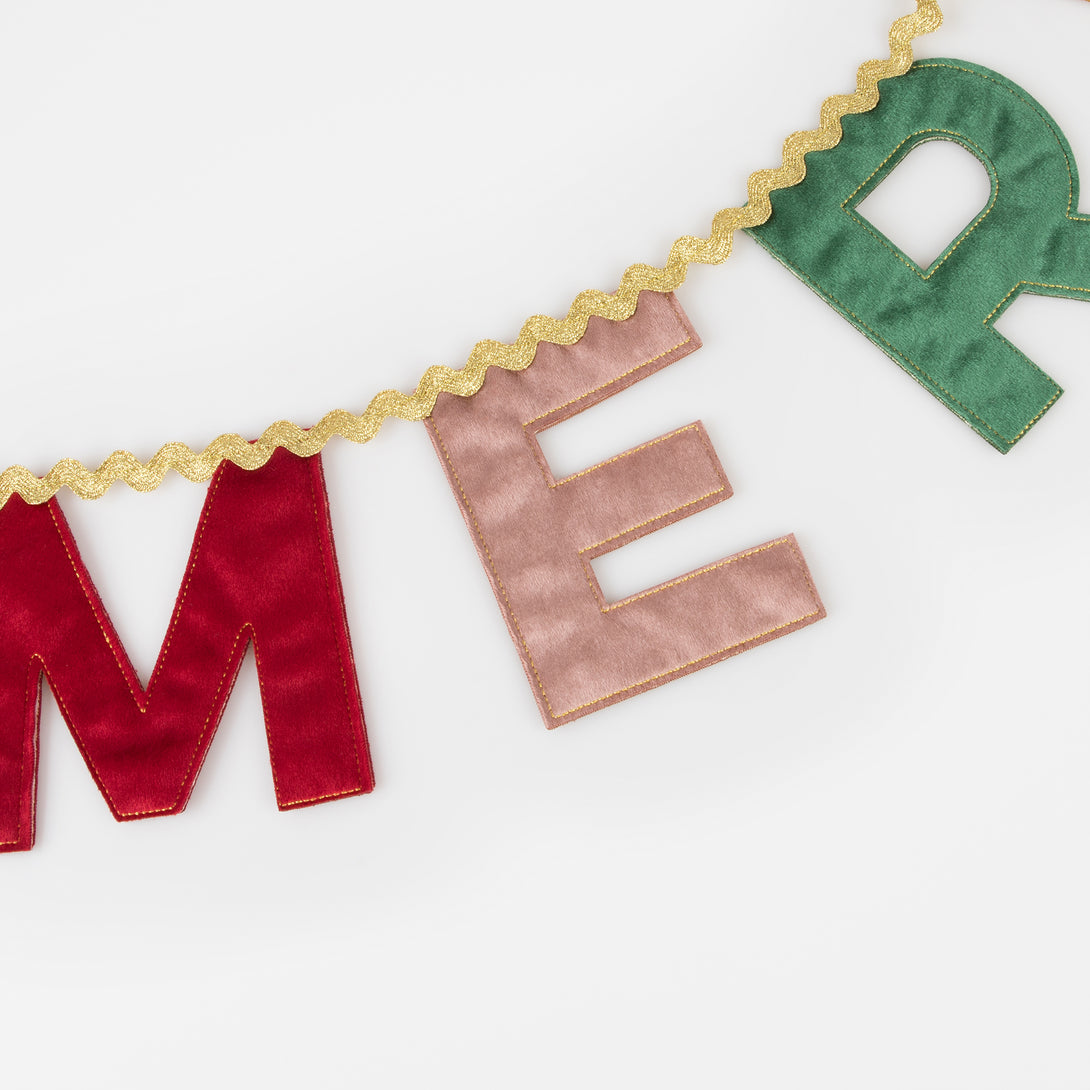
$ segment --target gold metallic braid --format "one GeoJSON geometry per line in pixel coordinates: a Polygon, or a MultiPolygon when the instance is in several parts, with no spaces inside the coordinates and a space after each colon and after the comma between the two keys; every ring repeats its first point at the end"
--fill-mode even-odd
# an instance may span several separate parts
{"type": "Polygon", "coordinates": [[[724,209],[715,215],[709,239],[685,236],[675,240],[664,268],[635,263],[626,270],[614,294],[589,289],[577,295],[563,321],[540,315],[527,319],[513,345],[485,339],[477,344],[461,370],[438,365],[428,368],[411,396],[391,389],[379,392],[360,416],[344,410],[330,411],[309,431],[285,420],[272,424],[252,443],[233,433],[221,435],[198,454],[181,441],[164,445],[146,465],[128,451],[115,451],[93,472],[76,459],[61,460],[41,479],[22,466],[11,466],[0,475],[0,505],[16,492],[32,504],[46,503],[64,485],[82,499],[100,498],[115,480],[141,492],[155,491],[170,468],[194,482],[207,481],[224,459],[248,470],[263,466],[279,446],[301,456],[315,455],[336,435],[362,444],[373,438],[387,417],[419,421],[430,415],[440,391],[467,397],[479,391],[489,366],[518,371],[530,366],[540,341],[569,346],[583,337],[589,317],[597,315],[617,322],[633,315],[640,291],[671,292],[683,283],[689,263],[720,264],[731,255],[734,231],[763,224],[771,216],[770,192],[799,184],[806,174],[804,155],[837,146],[842,136],[841,118],[873,109],[879,101],[878,81],[906,73],[913,61],[912,40],[941,26],[942,12],[936,0],[917,0],[917,12],[898,19],[890,29],[890,59],[867,61],[858,68],[856,93],[831,96],[822,104],[818,129],[791,134],[784,142],[782,166],[753,173],[748,180],[745,207],[724,209]]]}

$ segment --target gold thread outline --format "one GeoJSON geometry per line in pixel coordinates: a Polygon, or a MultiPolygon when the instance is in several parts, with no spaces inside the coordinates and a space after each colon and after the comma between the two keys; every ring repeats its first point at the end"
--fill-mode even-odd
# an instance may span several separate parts
{"type": "Polygon", "coordinates": [[[639,263],[627,267],[614,294],[591,289],[577,295],[563,320],[537,314],[526,321],[513,345],[487,339],[477,343],[461,370],[435,364],[427,369],[411,396],[395,390],[380,391],[359,416],[342,409],[330,411],[309,431],[289,421],[275,422],[251,443],[236,433],[222,434],[199,453],[180,441],[166,444],[145,464],[129,451],[115,451],[93,472],[76,459],[62,459],[40,478],[21,465],[10,466],[0,476],[0,505],[17,492],[29,503],[45,503],[64,486],[83,499],[99,499],[116,480],[142,493],[157,489],[170,468],[193,482],[207,481],[225,459],[247,470],[261,468],[280,446],[301,457],[317,455],[334,435],[362,444],[373,438],[387,417],[416,421],[429,417],[440,391],[467,397],[478,391],[490,366],[518,372],[531,365],[538,342],[571,345],[581,338],[591,315],[618,321],[632,316],[641,290],[673,291],[684,281],[689,263],[720,264],[731,255],[734,231],[764,224],[772,214],[770,192],[799,184],[806,175],[805,155],[837,146],[842,137],[841,118],[873,109],[879,101],[878,81],[904,74],[913,62],[912,40],[941,26],[943,15],[937,0],[916,0],[916,11],[894,21],[889,33],[890,58],[865,61],[858,69],[856,92],[830,96],[821,105],[819,128],[790,134],[784,141],[781,166],[754,172],[747,181],[747,204],[721,210],[714,216],[709,237],[682,236],[672,244],[666,265],[661,268],[639,263]]]}
{"type": "Polygon", "coordinates": [[[927,282],[991,213],[997,201],[999,192],[998,174],[992,161],[982,148],[969,138],[953,130],[932,128],[917,131],[906,137],[852,193],[841,205],[842,209],[873,236],[903,264],[927,282]],[[964,147],[985,167],[991,182],[991,196],[986,206],[950,245],[925,269],[896,246],[859,212],[856,197],[910,141],[916,141],[900,161],[924,143],[946,140],[964,147]],[[925,139],[915,140],[922,135],[925,139]]]}
{"type": "Polygon", "coordinates": [[[580,471],[575,472],[563,478],[548,483],[549,489],[555,489],[634,455],[642,451],[673,439],[687,432],[695,430],[700,426],[696,423],[687,425],[648,441],[580,471]]]}

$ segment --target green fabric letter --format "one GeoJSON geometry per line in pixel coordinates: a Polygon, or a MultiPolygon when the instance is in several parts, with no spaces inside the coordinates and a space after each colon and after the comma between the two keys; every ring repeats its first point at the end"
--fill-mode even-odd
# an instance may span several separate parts
{"type": "Polygon", "coordinates": [[[1062,394],[1059,386],[992,326],[996,318],[1022,292],[1090,300],[1090,217],[1078,215],[1078,172],[1066,138],[1042,107],[1019,87],[995,72],[964,61],[936,59],[917,62],[905,76],[883,84],[880,103],[871,113],[844,118],[844,138],[836,148],[807,157],[807,176],[799,186],[772,194],[773,218],[748,232],[777,259],[808,284],[881,349],[1000,451],[1007,452],[1062,394]],[[992,176],[991,198],[985,209],[929,268],[920,267],[854,210],[913,148],[935,138],[956,141],[977,157],[992,176]]]}

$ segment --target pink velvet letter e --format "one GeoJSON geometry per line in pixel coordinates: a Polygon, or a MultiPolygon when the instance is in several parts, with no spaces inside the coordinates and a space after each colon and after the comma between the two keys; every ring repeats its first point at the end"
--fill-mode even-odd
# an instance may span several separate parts
{"type": "Polygon", "coordinates": [[[521,373],[491,369],[480,392],[469,399],[441,393],[426,424],[485,568],[547,726],[552,728],[822,619],[825,612],[793,535],[770,541],[615,603],[604,600],[590,561],[681,518],[729,498],[732,489],[701,423],[693,423],[561,480],[552,476],[536,435],[698,349],[701,342],[672,294],[644,292],[634,316],[619,323],[592,316],[583,339],[570,347],[541,343],[531,367],[521,373]]]}

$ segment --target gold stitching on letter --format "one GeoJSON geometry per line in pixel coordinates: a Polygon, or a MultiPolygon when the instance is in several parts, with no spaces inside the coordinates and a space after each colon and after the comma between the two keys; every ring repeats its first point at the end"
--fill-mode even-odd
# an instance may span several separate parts
{"type": "Polygon", "coordinates": [[[979,146],[962,134],[947,129],[926,129],[915,132],[906,137],[853,192],[841,205],[842,209],[873,236],[903,264],[927,282],[961,245],[980,225],[993,209],[998,198],[999,188],[998,175],[991,160],[979,146]],[[928,133],[943,134],[928,137],[915,143],[912,149],[932,140],[941,140],[946,136],[970,150],[986,169],[992,182],[990,199],[986,207],[926,271],[877,230],[866,218],[859,213],[853,201],[856,196],[908,142],[928,133]]]}

